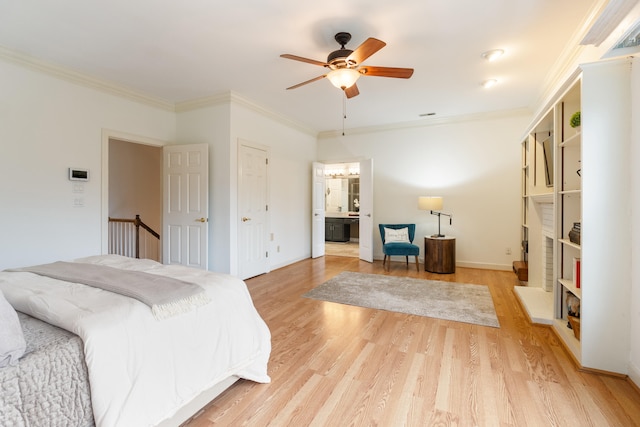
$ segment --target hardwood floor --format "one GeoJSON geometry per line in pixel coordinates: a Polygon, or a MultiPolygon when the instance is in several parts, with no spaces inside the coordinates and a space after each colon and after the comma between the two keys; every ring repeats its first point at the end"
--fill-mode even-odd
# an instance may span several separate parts
{"type": "Polygon", "coordinates": [[[359,258],[359,242],[348,242],[344,243],[336,242],[325,242],[325,254],[328,255],[343,256],[354,257],[359,258]]]}
{"type": "Polygon", "coordinates": [[[211,403],[200,416],[188,423],[189,427],[218,426],[603,426],[640,426],[640,393],[625,379],[578,371],[549,328],[530,324],[517,302],[513,289],[518,280],[513,272],[458,268],[455,274],[441,275],[416,270],[399,262],[392,263],[390,271],[385,273],[379,260],[372,264],[348,257],[327,256],[314,260],[310,259],[246,281],[257,308],[270,327],[272,335],[272,353],[269,366],[270,385],[241,380],[211,403]],[[300,296],[344,270],[489,285],[500,324],[500,329],[311,300],[300,296]]]}

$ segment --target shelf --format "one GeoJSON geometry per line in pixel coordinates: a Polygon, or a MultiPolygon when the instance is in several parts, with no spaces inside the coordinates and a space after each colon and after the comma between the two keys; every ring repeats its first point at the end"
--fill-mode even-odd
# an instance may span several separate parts
{"type": "Polygon", "coordinates": [[[581,140],[581,133],[579,132],[570,137],[565,141],[560,143],[558,147],[579,147],[581,140]]]}
{"type": "Polygon", "coordinates": [[[576,249],[581,250],[581,246],[572,242],[568,239],[558,239],[559,242],[565,245],[572,247],[576,249]]]}
{"type": "Polygon", "coordinates": [[[553,203],[553,193],[541,193],[539,194],[534,194],[529,196],[533,200],[538,203],[553,203]]]}
{"type": "Polygon", "coordinates": [[[581,365],[581,345],[579,340],[575,336],[573,330],[567,327],[568,320],[564,319],[555,319],[553,323],[554,330],[558,333],[566,346],[581,365]]]}
{"type": "Polygon", "coordinates": [[[539,287],[519,286],[515,286],[514,291],[520,302],[526,311],[532,323],[552,325],[553,320],[553,293],[544,291],[539,287]]]}
{"type": "Polygon", "coordinates": [[[564,279],[558,279],[558,282],[566,289],[572,293],[581,300],[581,288],[576,288],[573,281],[572,280],[564,279]]]}
{"type": "Polygon", "coordinates": [[[573,189],[571,190],[563,190],[558,192],[558,194],[562,195],[577,194],[581,194],[582,190],[580,189],[573,189]]]}

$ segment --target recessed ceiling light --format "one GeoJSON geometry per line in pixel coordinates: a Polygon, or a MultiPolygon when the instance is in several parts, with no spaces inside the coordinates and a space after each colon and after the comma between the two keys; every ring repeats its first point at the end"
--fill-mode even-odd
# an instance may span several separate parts
{"type": "Polygon", "coordinates": [[[496,85],[499,82],[495,79],[489,79],[484,81],[480,84],[486,89],[488,89],[496,85]]]}
{"type": "Polygon", "coordinates": [[[500,49],[494,49],[481,53],[481,57],[489,61],[493,61],[495,60],[504,54],[504,50],[500,49]]]}

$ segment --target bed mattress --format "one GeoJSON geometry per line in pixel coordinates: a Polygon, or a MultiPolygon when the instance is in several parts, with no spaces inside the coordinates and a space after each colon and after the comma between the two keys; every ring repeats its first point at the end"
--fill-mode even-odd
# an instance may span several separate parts
{"type": "Polygon", "coordinates": [[[52,426],[56,425],[75,426],[93,426],[94,422],[92,414],[90,392],[87,369],[84,359],[82,340],[76,335],[22,313],[17,312],[27,345],[25,354],[16,366],[10,366],[0,369],[0,418],[3,426],[52,426]]]}

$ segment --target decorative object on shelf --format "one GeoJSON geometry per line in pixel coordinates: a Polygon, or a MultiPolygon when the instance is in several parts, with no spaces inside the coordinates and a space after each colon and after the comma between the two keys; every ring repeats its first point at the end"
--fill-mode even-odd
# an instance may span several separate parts
{"type": "Polygon", "coordinates": [[[575,222],[572,228],[569,232],[568,234],[569,238],[570,241],[575,244],[580,245],[581,223],[579,222],[575,222]]]}
{"type": "Polygon", "coordinates": [[[579,318],[580,316],[580,299],[570,292],[567,292],[566,297],[567,315],[579,318]]]}
{"type": "Polygon", "coordinates": [[[572,316],[568,316],[568,327],[573,330],[575,338],[580,341],[580,318],[572,316]]]}
{"type": "Polygon", "coordinates": [[[579,128],[581,125],[581,113],[582,112],[578,111],[571,116],[570,121],[570,126],[573,128],[579,128]]]}
{"type": "Polygon", "coordinates": [[[573,280],[574,284],[577,289],[581,288],[581,259],[574,256],[573,261],[573,280]]]}
{"type": "Polygon", "coordinates": [[[438,215],[438,233],[431,236],[432,237],[445,237],[441,232],[440,219],[441,215],[449,216],[451,226],[452,222],[452,215],[440,212],[443,206],[443,198],[439,196],[435,197],[431,197],[421,196],[418,201],[418,208],[421,210],[429,210],[432,215],[438,215]]]}
{"type": "Polygon", "coordinates": [[[513,270],[517,277],[520,282],[527,282],[528,280],[528,262],[524,261],[514,261],[512,265],[513,270]]]}
{"type": "Polygon", "coordinates": [[[575,335],[576,339],[580,340],[580,299],[576,297],[573,293],[567,291],[566,298],[567,314],[568,320],[567,327],[573,330],[575,335]]]}

